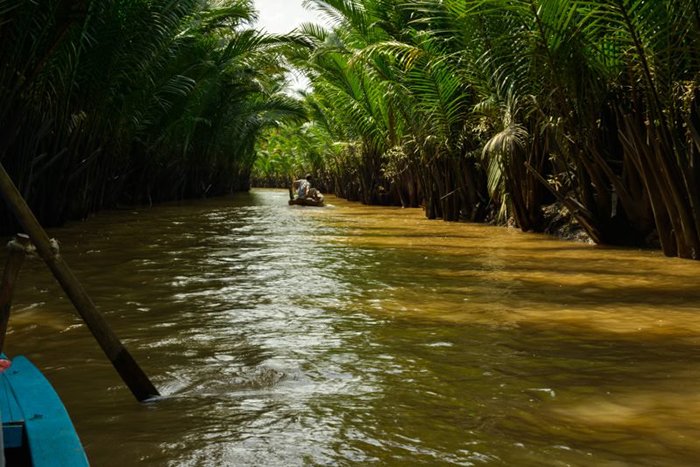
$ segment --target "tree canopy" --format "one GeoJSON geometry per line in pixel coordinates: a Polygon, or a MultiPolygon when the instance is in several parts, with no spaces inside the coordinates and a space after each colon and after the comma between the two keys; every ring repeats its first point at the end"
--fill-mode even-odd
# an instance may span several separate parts
{"type": "MultiPolygon", "coordinates": [[[[524,231],[545,231],[551,205],[565,211],[598,243],[637,245],[659,244],[667,256],[700,257],[700,111],[698,81],[700,70],[700,4],[695,0],[307,0],[306,5],[323,13],[327,25],[306,24],[285,36],[268,35],[250,27],[256,13],[250,0],[115,0],[111,2],[51,0],[40,2],[0,0],[0,159],[44,223],[51,226],[105,207],[226,193],[250,187],[251,171],[256,184],[281,187],[304,172],[313,172],[324,188],[346,198],[369,203],[425,207],[427,217],[457,220],[513,222],[524,231]],[[285,73],[291,65],[309,77],[312,89],[295,98],[285,89],[285,73]]],[[[3,226],[11,226],[9,214],[2,209],[3,226]]]]}
{"type": "Polygon", "coordinates": [[[297,31],[302,39],[286,48],[287,59],[309,75],[313,89],[305,99],[313,120],[306,127],[326,136],[316,138],[329,188],[340,195],[368,203],[424,204],[428,216],[450,220],[512,219],[522,230],[542,231],[546,225],[544,206],[557,202],[599,243],[638,245],[658,242],[667,255],[696,259],[700,254],[700,200],[698,196],[700,136],[699,76],[700,68],[700,4],[693,0],[332,0],[307,0],[306,4],[326,14],[330,26],[305,25],[297,31]]]}
{"type": "MultiPolygon", "coordinates": [[[[294,38],[265,34],[250,26],[256,14],[251,0],[208,1],[204,0],[117,0],[108,2],[51,0],[39,2],[0,0],[0,158],[44,225],[56,225],[68,218],[80,217],[104,207],[149,203],[171,199],[219,194],[247,188],[249,175],[255,156],[255,141],[263,129],[307,118],[301,102],[284,93],[285,70],[277,49],[294,38]]],[[[0,211],[2,230],[9,232],[13,224],[4,206],[0,211]]]]}

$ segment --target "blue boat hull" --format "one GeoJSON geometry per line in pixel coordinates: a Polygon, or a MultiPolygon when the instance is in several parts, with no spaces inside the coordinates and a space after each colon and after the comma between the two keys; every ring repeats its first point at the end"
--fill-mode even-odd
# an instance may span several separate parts
{"type": "Polygon", "coordinates": [[[0,374],[0,410],[2,414],[3,434],[5,450],[8,458],[8,465],[24,465],[28,460],[34,467],[87,466],[88,462],[82,446],[73,425],[63,404],[51,385],[43,375],[27,358],[19,356],[14,359],[11,367],[0,374]]]}

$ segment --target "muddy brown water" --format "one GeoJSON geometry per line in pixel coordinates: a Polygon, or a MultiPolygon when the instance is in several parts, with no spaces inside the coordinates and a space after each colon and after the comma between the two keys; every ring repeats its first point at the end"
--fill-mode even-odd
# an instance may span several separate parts
{"type": "Polygon", "coordinates": [[[261,190],[226,198],[108,213],[49,232],[61,241],[62,253],[123,340],[163,393],[162,399],[146,405],[135,403],[40,261],[30,260],[21,274],[6,351],[27,355],[43,370],[66,403],[93,466],[168,465],[696,465],[700,454],[700,263],[664,258],[659,252],[596,247],[498,227],[427,221],[420,211],[364,206],[330,198],[331,207],[320,209],[286,206],[286,192],[261,190]]]}

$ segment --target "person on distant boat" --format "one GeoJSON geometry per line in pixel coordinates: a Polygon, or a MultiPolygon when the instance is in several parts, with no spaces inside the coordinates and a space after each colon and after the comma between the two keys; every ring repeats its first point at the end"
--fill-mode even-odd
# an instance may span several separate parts
{"type": "Polygon", "coordinates": [[[311,174],[307,174],[305,179],[300,179],[293,182],[292,191],[290,191],[290,196],[295,189],[298,196],[289,202],[302,201],[302,204],[308,204],[303,200],[309,200],[312,205],[322,204],[324,199],[323,194],[315,188],[312,188],[312,178],[311,174]]]}
{"type": "Polygon", "coordinates": [[[303,199],[308,198],[311,187],[312,178],[311,174],[307,174],[305,179],[300,179],[293,182],[293,190],[296,190],[297,194],[297,199],[303,199]]]}
{"type": "Polygon", "coordinates": [[[322,193],[315,188],[311,188],[308,194],[308,198],[309,198],[316,202],[322,203],[324,199],[324,197],[322,193]]]}

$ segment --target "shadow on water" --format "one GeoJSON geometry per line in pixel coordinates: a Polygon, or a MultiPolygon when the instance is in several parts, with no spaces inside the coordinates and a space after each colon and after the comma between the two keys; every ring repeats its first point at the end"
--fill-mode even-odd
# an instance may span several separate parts
{"type": "Polygon", "coordinates": [[[286,191],[260,191],[234,197],[107,213],[51,233],[62,241],[62,251],[102,311],[165,395],[156,404],[136,405],[42,265],[31,260],[21,275],[7,351],[27,354],[42,367],[65,400],[94,465],[440,465],[691,465],[699,455],[700,422],[686,415],[700,410],[700,293],[696,288],[697,263],[665,259],[655,252],[598,248],[494,227],[423,220],[421,211],[361,206],[334,199],[329,209],[293,209],[286,206],[286,191]]]}

